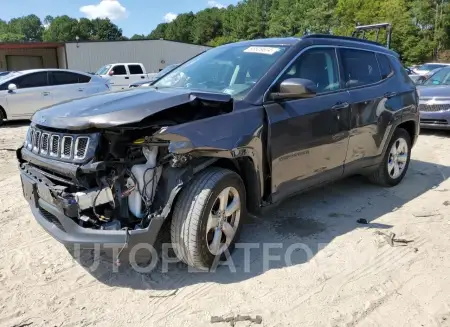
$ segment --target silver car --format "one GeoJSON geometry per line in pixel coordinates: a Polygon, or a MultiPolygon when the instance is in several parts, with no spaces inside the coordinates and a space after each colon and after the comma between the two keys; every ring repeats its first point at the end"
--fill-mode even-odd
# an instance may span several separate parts
{"type": "Polygon", "coordinates": [[[421,128],[428,129],[450,129],[450,67],[447,67],[440,70],[421,85],[417,87],[419,94],[420,124],[421,128]]]}
{"type": "Polygon", "coordinates": [[[76,71],[56,69],[39,69],[14,72],[4,76],[0,76],[0,126],[4,120],[29,119],[39,109],[61,102],[94,94],[110,90],[109,82],[101,77],[88,74],[76,71]]]}

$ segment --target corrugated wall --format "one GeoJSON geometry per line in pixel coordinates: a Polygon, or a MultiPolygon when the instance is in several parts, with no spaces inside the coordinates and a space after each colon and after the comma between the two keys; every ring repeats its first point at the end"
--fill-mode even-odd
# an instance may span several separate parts
{"type": "Polygon", "coordinates": [[[0,49],[0,71],[7,71],[7,65],[6,56],[10,55],[25,56],[38,56],[42,57],[44,68],[58,68],[58,65],[56,53],[56,49],[53,48],[49,49],[44,48],[40,49],[0,49]]]}
{"type": "Polygon", "coordinates": [[[68,68],[86,72],[94,72],[103,65],[112,63],[123,62],[136,62],[143,63],[148,72],[157,72],[170,64],[182,62],[210,48],[208,47],[161,40],[143,40],[141,41],[98,42],[91,42],[79,43],[77,48],[77,43],[67,43],[66,46],[68,68]]]}

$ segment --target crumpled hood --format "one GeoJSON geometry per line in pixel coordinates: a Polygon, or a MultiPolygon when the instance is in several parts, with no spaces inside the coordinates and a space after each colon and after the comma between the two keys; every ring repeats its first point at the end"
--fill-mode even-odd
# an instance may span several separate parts
{"type": "Polygon", "coordinates": [[[67,101],[37,111],[32,118],[32,123],[39,125],[53,128],[64,129],[78,130],[90,128],[104,128],[111,127],[139,122],[147,117],[164,110],[172,107],[184,104],[200,99],[206,101],[228,102],[232,100],[230,95],[218,93],[200,92],[185,89],[167,88],[163,89],[145,88],[137,88],[129,90],[98,94],[84,98],[67,101]]]}
{"type": "Polygon", "coordinates": [[[418,86],[417,88],[419,92],[419,97],[422,98],[450,98],[450,85],[441,85],[437,86],[432,85],[428,86],[418,86]]]}

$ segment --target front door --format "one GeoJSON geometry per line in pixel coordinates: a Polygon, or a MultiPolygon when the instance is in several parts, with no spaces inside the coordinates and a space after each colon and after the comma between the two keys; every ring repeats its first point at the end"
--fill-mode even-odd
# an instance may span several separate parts
{"type": "Polygon", "coordinates": [[[21,118],[29,118],[38,110],[48,106],[53,103],[52,87],[48,83],[48,79],[47,72],[39,72],[23,75],[12,80],[7,84],[15,84],[18,88],[13,91],[8,91],[6,98],[7,102],[7,107],[6,109],[8,117],[21,118]]]}
{"type": "Polygon", "coordinates": [[[265,104],[269,126],[269,151],[271,156],[272,182],[272,200],[276,202],[289,195],[329,180],[335,179],[342,176],[348,143],[349,133],[348,125],[350,96],[347,92],[341,89],[336,49],[325,47],[310,49],[301,54],[274,85],[274,92],[282,81],[288,78],[301,78],[313,81],[317,87],[317,95],[313,98],[273,101],[265,104]]]}
{"type": "Polygon", "coordinates": [[[128,89],[130,82],[130,76],[125,65],[115,65],[115,66],[110,69],[115,73],[110,77],[110,79],[111,87],[113,91],[128,89]]]}

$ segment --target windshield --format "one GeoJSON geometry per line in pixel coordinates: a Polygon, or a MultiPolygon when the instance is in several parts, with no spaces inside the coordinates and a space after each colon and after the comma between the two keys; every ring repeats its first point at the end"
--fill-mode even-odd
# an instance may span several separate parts
{"type": "Polygon", "coordinates": [[[423,85],[450,85],[450,67],[446,67],[441,69],[424,82],[423,85]]]}
{"type": "Polygon", "coordinates": [[[440,64],[424,64],[420,66],[415,70],[420,70],[425,71],[423,70],[430,71],[438,68],[445,67],[446,67],[446,65],[440,64]]]}
{"type": "Polygon", "coordinates": [[[4,80],[13,78],[22,74],[21,72],[10,72],[7,74],[1,75],[0,77],[0,81],[3,81],[4,80]]]}
{"type": "Polygon", "coordinates": [[[96,75],[106,75],[106,74],[109,70],[111,66],[112,65],[105,65],[103,66],[98,70],[97,71],[95,74],[96,75]]]}
{"type": "Polygon", "coordinates": [[[225,46],[209,50],[180,66],[154,84],[153,87],[168,87],[187,88],[220,92],[235,96],[242,96],[248,92],[253,86],[267,71],[286,50],[286,47],[278,46],[225,46]]]}

